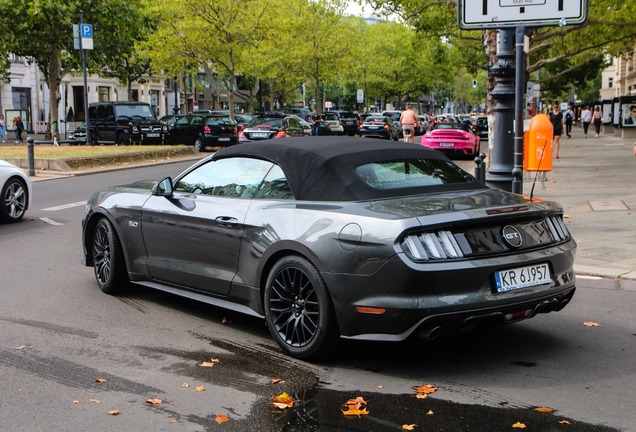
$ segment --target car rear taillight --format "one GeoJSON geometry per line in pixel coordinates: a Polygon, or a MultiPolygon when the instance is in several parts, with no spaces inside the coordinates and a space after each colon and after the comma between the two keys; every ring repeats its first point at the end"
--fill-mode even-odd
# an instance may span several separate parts
{"type": "Polygon", "coordinates": [[[236,134],[238,131],[238,129],[236,125],[234,128],[234,133],[236,134]]]}
{"type": "Polygon", "coordinates": [[[240,137],[244,137],[244,134],[242,130],[241,129],[238,133],[239,138],[240,137]]]}
{"type": "Polygon", "coordinates": [[[362,124],[360,124],[359,128],[362,129],[364,128],[364,125],[362,124]]]}
{"type": "Polygon", "coordinates": [[[402,242],[402,247],[407,256],[414,261],[424,261],[444,259],[462,258],[464,255],[460,247],[453,234],[449,231],[439,231],[436,233],[428,233],[417,235],[408,235],[402,242]]]}
{"type": "Polygon", "coordinates": [[[275,136],[275,138],[279,138],[286,137],[286,136],[285,132],[281,130],[282,131],[277,132],[275,136]]]}
{"type": "Polygon", "coordinates": [[[209,133],[207,134],[211,133],[211,131],[210,127],[206,125],[204,128],[204,133],[209,133]]]}

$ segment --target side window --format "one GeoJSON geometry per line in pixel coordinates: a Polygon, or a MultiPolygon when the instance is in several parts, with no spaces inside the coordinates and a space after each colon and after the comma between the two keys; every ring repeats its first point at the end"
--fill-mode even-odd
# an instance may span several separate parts
{"type": "Polygon", "coordinates": [[[97,119],[100,120],[105,120],[106,118],[106,107],[102,105],[100,105],[98,106],[97,119]]]}
{"type": "Polygon", "coordinates": [[[295,118],[290,118],[289,121],[289,127],[296,128],[301,128],[301,126],[298,120],[294,119],[295,118]]]}
{"type": "Polygon", "coordinates": [[[97,118],[97,107],[95,106],[90,106],[89,109],[89,119],[92,120],[96,120],[97,118]]]}
{"type": "Polygon", "coordinates": [[[254,199],[283,200],[295,200],[295,199],[287,180],[282,170],[278,165],[274,165],[267,175],[258,191],[254,197],[254,199]]]}
{"type": "Polygon", "coordinates": [[[177,127],[184,127],[189,125],[190,121],[190,119],[186,116],[184,116],[177,119],[175,125],[177,127]]]}
{"type": "Polygon", "coordinates": [[[202,117],[198,116],[193,116],[192,119],[192,125],[203,125],[205,121],[206,120],[202,117]]]}
{"type": "Polygon", "coordinates": [[[252,198],[268,172],[274,164],[262,160],[246,158],[228,158],[209,162],[197,168],[183,177],[176,186],[175,191],[233,198],[252,198]]]}
{"type": "Polygon", "coordinates": [[[113,107],[112,105],[108,105],[106,108],[106,120],[110,121],[114,121],[115,119],[113,107]]]}

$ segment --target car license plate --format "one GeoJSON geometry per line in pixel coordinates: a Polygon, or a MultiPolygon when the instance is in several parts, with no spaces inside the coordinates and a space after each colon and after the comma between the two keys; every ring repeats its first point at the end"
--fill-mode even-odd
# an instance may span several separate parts
{"type": "Polygon", "coordinates": [[[439,146],[442,147],[454,147],[454,143],[439,143],[439,146]]]}
{"type": "Polygon", "coordinates": [[[370,126],[367,128],[372,129],[377,129],[380,127],[376,126],[370,126]]]}
{"type": "Polygon", "coordinates": [[[498,292],[504,292],[516,289],[551,283],[551,279],[548,266],[546,263],[537,265],[518,268],[495,272],[495,276],[497,289],[498,292]]]}
{"type": "Polygon", "coordinates": [[[218,138],[218,141],[230,141],[230,138],[224,137],[220,137],[222,138],[218,138]]]}
{"type": "Polygon", "coordinates": [[[255,137],[268,137],[268,133],[257,133],[259,132],[251,134],[255,137]]]}
{"type": "Polygon", "coordinates": [[[156,138],[160,137],[160,134],[158,133],[150,133],[146,134],[146,137],[149,138],[156,138]]]}

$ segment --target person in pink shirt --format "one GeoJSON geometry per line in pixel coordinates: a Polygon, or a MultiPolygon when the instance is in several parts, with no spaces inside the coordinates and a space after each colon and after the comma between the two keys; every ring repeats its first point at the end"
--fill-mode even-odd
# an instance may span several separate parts
{"type": "Polygon", "coordinates": [[[407,105],[407,109],[401,114],[400,121],[400,125],[401,125],[405,135],[410,135],[410,142],[414,143],[415,126],[417,123],[417,115],[413,110],[411,105],[407,105]]]}

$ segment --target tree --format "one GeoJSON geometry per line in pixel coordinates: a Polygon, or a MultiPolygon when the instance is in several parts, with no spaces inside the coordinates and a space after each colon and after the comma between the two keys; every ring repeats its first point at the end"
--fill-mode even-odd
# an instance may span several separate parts
{"type": "Polygon", "coordinates": [[[92,24],[94,33],[94,50],[90,51],[88,57],[91,69],[98,70],[99,66],[110,62],[131,45],[130,29],[138,25],[143,8],[138,0],[0,0],[0,25],[5,33],[2,37],[6,50],[20,56],[26,57],[28,61],[36,64],[45,77],[51,94],[47,137],[51,138],[51,125],[58,120],[58,112],[61,95],[59,89],[63,77],[79,65],[79,55],[73,46],[72,26],[80,21],[80,11],[84,11],[84,22],[92,24]]]}

